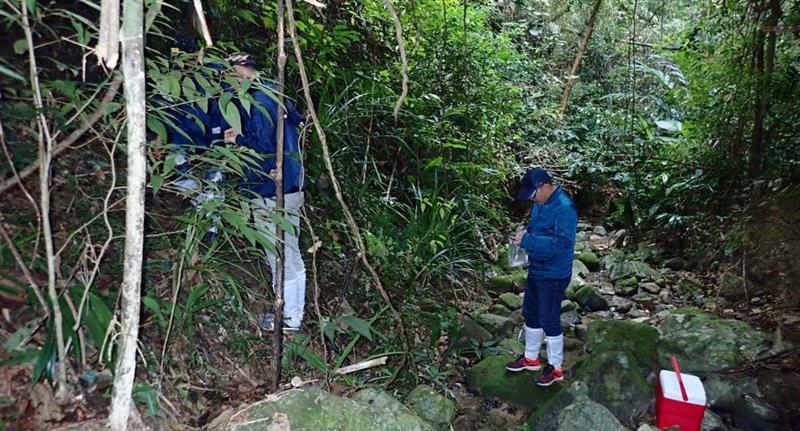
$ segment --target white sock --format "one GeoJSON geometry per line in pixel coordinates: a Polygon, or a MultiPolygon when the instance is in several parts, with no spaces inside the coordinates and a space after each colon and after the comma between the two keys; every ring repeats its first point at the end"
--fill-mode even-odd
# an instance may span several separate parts
{"type": "Polygon", "coordinates": [[[544,338],[547,344],[547,348],[548,364],[552,365],[555,369],[561,369],[563,360],[563,334],[561,335],[552,337],[548,336],[544,338]]]}
{"type": "Polygon", "coordinates": [[[525,357],[529,358],[534,359],[538,358],[544,334],[543,329],[539,328],[530,328],[525,325],[525,357]]]}

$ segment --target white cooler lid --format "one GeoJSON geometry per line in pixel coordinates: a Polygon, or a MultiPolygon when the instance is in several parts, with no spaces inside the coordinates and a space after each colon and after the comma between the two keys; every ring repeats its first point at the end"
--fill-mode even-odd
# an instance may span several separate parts
{"type": "MultiPolygon", "coordinates": [[[[702,382],[697,376],[681,373],[681,377],[688,397],[688,402],[692,404],[705,406],[706,402],[706,394],[702,382]]],[[[672,400],[683,401],[682,395],[676,374],[672,371],[665,370],[661,370],[659,377],[663,395],[672,400]]]]}

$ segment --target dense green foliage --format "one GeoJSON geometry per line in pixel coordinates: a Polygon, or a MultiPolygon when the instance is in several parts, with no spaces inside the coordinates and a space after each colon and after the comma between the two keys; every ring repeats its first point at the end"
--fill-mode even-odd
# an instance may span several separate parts
{"type": "MultiPolygon", "coordinates": [[[[391,113],[400,91],[401,71],[394,28],[381,0],[344,0],[319,11],[305,3],[296,5],[298,29],[315,103],[329,141],[333,167],[366,238],[369,256],[411,329],[423,335],[416,341],[432,347],[444,332],[455,338],[457,300],[481,294],[476,286],[522,212],[508,215],[518,176],[528,167],[541,165],[551,169],[577,199],[582,215],[595,215],[640,234],[670,238],[665,244],[708,254],[736,252],[743,238],[732,227],[743,221],[740,211],[772,180],[797,181],[800,164],[800,79],[800,7],[797,2],[727,0],[714,2],[635,0],[604,0],[578,76],[568,77],[593,2],[536,0],[471,2],[419,0],[397,2],[408,59],[410,91],[396,120],[391,113]],[[560,128],[560,102],[566,79],[578,79],[560,128]],[[407,313],[424,306],[429,313],[407,313]]],[[[261,247],[268,244],[249,221],[249,212],[235,185],[243,161],[256,155],[221,145],[194,157],[193,164],[218,167],[228,174],[224,199],[211,200],[196,212],[169,184],[176,162],[166,143],[164,97],[177,104],[220,97],[224,112],[229,103],[220,87],[225,81],[247,102],[246,87],[210,66],[224,65],[225,54],[243,49],[257,57],[263,78],[273,78],[276,49],[276,4],[251,0],[204,1],[216,46],[201,53],[170,54],[172,31],[192,31],[190,4],[165,5],[149,34],[147,58],[150,148],[146,278],[143,301],[146,373],[160,383],[165,364],[217,379],[210,334],[220,334],[229,352],[246,363],[268,354],[270,345],[253,330],[255,317],[272,299],[261,247]],[[199,243],[210,221],[205,212],[221,213],[223,236],[209,248],[199,243]],[[182,341],[161,355],[169,335],[182,341]],[[177,358],[183,348],[189,360],[177,358]]],[[[103,108],[101,118],[73,149],[55,158],[52,185],[56,247],[63,248],[59,278],[75,360],[88,369],[111,358],[108,347],[121,267],[122,198],[124,120],[119,96],[103,108]],[[85,289],[89,294],[81,325],[73,325],[85,289]],[[109,250],[99,248],[108,237],[109,250]]],[[[287,365],[298,356],[321,371],[373,355],[375,343],[389,353],[400,348],[395,324],[363,267],[328,178],[318,137],[310,126],[302,134],[308,189],[302,248],[312,248],[324,319],[314,323],[332,347],[326,358],[312,336],[298,338],[287,351],[287,365]]],[[[46,116],[59,143],[96,109],[111,77],[94,62],[90,48],[97,36],[98,6],[88,2],[30,2],[46,116]]],[[[7,1],[0,11],[0,119],[11,161],[18,171],[35,162],[38,136],[27,52],[16,1],[7,1]]],[[[17,186],[4,194],[0,208],[25,261],[39,274],[47,272],[36,213],[17,186]]],[[[407,377],[440,384],[447,372],[431,360],[436,354],[421,348],[407,377]]],[[[20,360],[37,360],[36,379],[52,370],[54,338],[51,330],[44,345],[21,350],[20,360]]],[[[290,54],[286,95],[303,108],[298,66],[290,54]]],[[[17,264],[3,243],[1,266],[9,271],[17,264]]],[[[0,167],[2,179],[13,177],[6,161],[0,167]]],[[[39,184],[30,179],[23,183],[34,196],[39,184]]],[[[140,396],[151,400],[152,387],[142,386],[140,396]]],[[[235,109],[225,116],[236,127],[235,109]]],[[[391,371],[378,378],[393,380],[391,371]]]]}

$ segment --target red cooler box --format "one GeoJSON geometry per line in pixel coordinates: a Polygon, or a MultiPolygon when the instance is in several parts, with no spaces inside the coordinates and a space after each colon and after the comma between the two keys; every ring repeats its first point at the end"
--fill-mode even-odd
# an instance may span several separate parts
{"type": "Polygon", "coordinates": [[[705,410],[706,400],[705,390],[701,381],[698,377],[686,374],[681,374],[676,357],[672,358],[675,371],[661,370],[657,386],[656,409],[657,426],[662,429],[677,427],[682,431],[700,431],[705,410]]]}

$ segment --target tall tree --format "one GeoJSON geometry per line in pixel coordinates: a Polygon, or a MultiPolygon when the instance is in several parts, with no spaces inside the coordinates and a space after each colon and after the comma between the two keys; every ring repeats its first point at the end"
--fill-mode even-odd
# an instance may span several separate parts
{"type": "Polygon", "coordinates": [[[570,71],[565,89],[562,98],[559,119],[555,128],[560,128],[567,109],[570,95],[575,83],[575,79],[579,72],[583,56],[587,48],[593,32],[595,20],[603,0],[595,0],[589,18],[587,22],[583,40],[579,48],[570,71]]]}
{"type": "Polygon", "coordinates": [[[121,33],[123,70],[127,120],[127,158],[126,234],[125,241],[121,309],[122,315],[109,422],[112,430],[126,430],[131,408],[131,398],[136,366],[136,350],[138,334],[144,234],[144,207],[146,168],[145,139],[146,133],[146,119],[144,55],[144,9],[142,0],[124,0],[122,29],[121,33]]]}
{"type": "Polygon", "coordinates": [[[760,5],[762,15],[765,7],[769,9],[769,15],[764,21],[764,26],[757,30],[754,50],[756,81],[756,104],[749,161],[749,170],[752,175],[761,172],[764,152],[768,143],[766,135],[765,124],[770,108],[772,95],[771,89],[773,72],[775,68],[777,29],[782,13],[780,0],[763,0],[760,5]]]}

